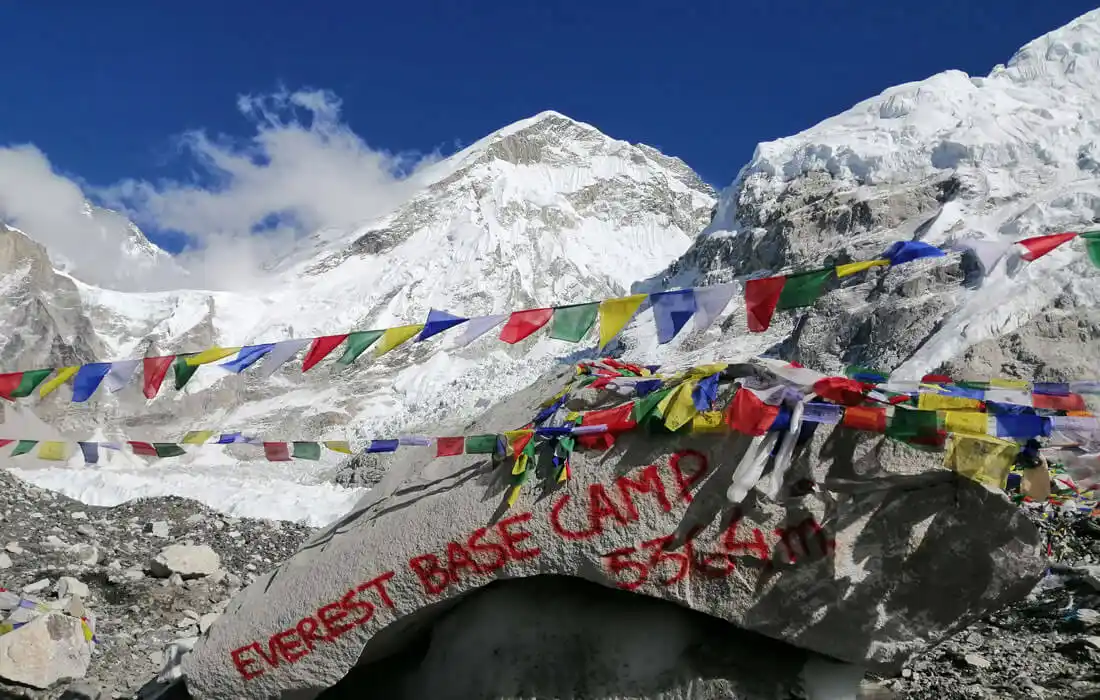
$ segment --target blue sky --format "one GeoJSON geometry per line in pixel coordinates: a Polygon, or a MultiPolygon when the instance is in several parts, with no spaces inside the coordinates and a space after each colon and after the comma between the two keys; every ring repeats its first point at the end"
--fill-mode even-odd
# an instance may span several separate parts
{"type": "MultiPolygon", "coordinates": [[[[326,89],[342,102],[338,120],[372,149],[447,153],[517,119],[551,108],[593,124],[613,137],[647,143],[683,159],[716,187],[728,184],[758,142],[794,133],[890,86],[952,68],[983,75],[1026,42],[1093,8],[1083,1],[990,0],[922,0],[918,2],[771,0],[661,1],[569,3],[540,0],[390,3],[194,0],[183,2],[50,0],[0,3],[5,61],[0,73],[0,146],[33,143],[55,171],[87,190],[124,181],[209,184],[210,174],[195,157],[220,151],[181,149],[179,135],[200,129],[212,136],[211,149],[256,136],[256,125],[238,111],[237,96],[307,88],[326,89]]],[[[183,239],[167,232],[185,226],[166,219],[143,222],[157,241],[176,249],[183,239]]]]}

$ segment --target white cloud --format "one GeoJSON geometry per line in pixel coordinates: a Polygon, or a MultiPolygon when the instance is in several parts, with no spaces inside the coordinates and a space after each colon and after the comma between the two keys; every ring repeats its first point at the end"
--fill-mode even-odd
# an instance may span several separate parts
{"type": "Polygon", "coordinates": [[[161,289],[174,287],[237,288],[256,286],[262,279],[264,265],[284,254],[297,238],[323,228],[348,228],[386,213],[414,192],[415,184],[406,176],[437,158],[394,154],[372,149],[340,119],[340,102],[331,92],[311,90],[282,91],[269,95],[240,97],[236,106],[256,131],[245,143],[192,131],[180,138],[181,153],[196,174],[194,182],[128,180],[84,192],[75,182],[53,171],[45,156],[31,145],[0,149],[0,217],[46,245],[57,261],[68,260],[82,279],[123,289],[161,289]],[[124,217],[102,214],[93,219],[85,214],[85,194],[129,217],[144,228],[184,233],[193,244],[173,260],[150,261],[149,269],[132,269],[116,279],[119,247],[132,237],[124,217]]]}

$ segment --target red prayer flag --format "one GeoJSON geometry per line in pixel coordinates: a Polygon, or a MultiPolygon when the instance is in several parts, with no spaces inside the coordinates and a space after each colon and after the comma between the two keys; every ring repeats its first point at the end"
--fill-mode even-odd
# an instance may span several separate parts
{"type": "Polygon", "coordinates": [[[927,374],[922,377],[921,382],[931,384],[948,384],[952,383],[952,379],[948,375],[934,374],[927,374]]]}
{"type": "Polygon", "coordinates": [[[1033,261],[1050,252],[1064,243],[1078,236],[1076,232],[1071,232],[1032,237],[1016,242],[1025,248],[1025,252],[1020,256],[1027,261],[1033,261]]]}
{"type": "Polygon", "coordinates": [[[269,461],[291,461],[288,443],[282,442],[264,442],[263,445],[266,459],[269,461]]]}
{"type": "MultiPolygon", "coordinates": [[[[157,457],[158,455],[156,449],[152,444],[147,442],[129,441],[128,443],[131,447],[134,454],[145,456],[157,457]]],[[[161,358],[152,358],[156,360],[161,358]]]]}
{"type": "Polygon", "coordinates": [[[437,457],[462,455],[464,452],[464,437],[436,437],[437,453],[437,457]]]}
{"type": "Polygon", "coordinates": [[[634,402],[629,403],[615,408],[590,411],[583,415],[583,425],[587,426],[598,425],[607,425],[607,432],[620,432],[632,429],[638,425],[632,416],[634,402]]]}
{"type": "Polygon", "coordinates": [[[766,404],[749,389],[739,387],[725,412],[725,421],[734,430],[747,435],[760,436],[765,434],[774,422],[779,413],[779,407],[766,404]]]}
{"type": "Polygon", "coordinates": [[[576,441],[577,445],[584,449],[601,450],[605,450],[609,449],[614,445],[615,437],[612,433],[606,432],[602,433],[581,434],[576,436],[576,441]]]}
{"type": "Polygon", "coordinates": [[[885,432],[886,426],[886,409],[881,407],[864,407],[852,406],[845,409],[841,425],[848,428],[878,432],[885,432]]]}
{"type": "Polygon", "coordinates": [[[499,338],[504,342],[514,344],[523,340],[548,323],[553,315],[553,308],[540,308],[513,312],[504,326],[501,330],[499,338]]]}
{"type": "Polygon", "coordinates": [[[1083,411],[1088,409],[1082,396],[1072,393],[1062,396],[1032,393],[1032,404],[1034,408],[1064,411],[1083,411]]]}
{"type": "Polygon", "coordinates": [[[745,298],[747,315],[748,329],[753,332],[762,332],[767,330],[786,281],[786,276],[749,280],[745,286],[745,298]]]}
{"type": "Polygon", "coordinates": [[[817,395],[832,402],[846,406],[856,406],[863,402],[869,387],[863,383],[849,378],[841,377],[826,377],[814,383],[813,390],[817,395]]]}
{"type": "Polygon", "coordinates": [[[13,401],[11,394],[19,388],[22,380],[23,372],[16,372],[14,373],[0,374],[0,397],[13,401]]]}
{"type": "Polygon", "coordinates": [[[4,447],[14,442],[16,440],[12,439],[0,439],[0,448],[4,447]]]}
{"type": "Polygon", "coordinates": [[[323,359],[348,337],[348,333],[338,335],[315,337],[303,361],[302,371],[306,372],[323,359]]]}
{"type": "Polygon", "coordinates": [[[175,359],[175,356],[152,357],[146,357],[143,361],[143,391],[146,398],[151,399],[155,398],[168,371],[175,359]]]}

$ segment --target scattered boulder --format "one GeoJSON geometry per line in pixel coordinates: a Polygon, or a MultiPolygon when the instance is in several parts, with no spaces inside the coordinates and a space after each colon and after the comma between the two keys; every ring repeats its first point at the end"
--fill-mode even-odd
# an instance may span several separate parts
{"type": "Polygon", "coordinates": [[[92,566],[98,563],[100,556],[99,550],[96,546],[87,544],[77,544],[70,547],[69,552],[82,564],[88,566],[92,566]]]}
{"type": "Polygon", "coordinates": [[[170,531],[169,524],[165,521],[153,521],[155,522],[146,523],[143,529],[144,532],[150,534],[155,537],[166,538],[170,537],[170,531]]]}
{"type": "Polygon", "coordinates": [[[46,590],[50,585],[51,581],[47,578],[41,579],[29,584],[25,585],[22,589],[24,593],[37,593],[46,590]]]}
{"type": "Polygon", "coordinates": [[[82,599],[87,599],[90,594],[88,586],[75,578],[67,576],[62,576],[58,581],[55,589],[59,598],[64,598],[70,596],[75,596],[82,599]]]}
{"type": "Polygon", "coordinates": [[[85,638],[81,621],[63,614],[50,613],[41,615],[12,631],[0,636],[0,678],[36,688],[48,688],[63,679],[75,679],[84,677],[91,659],[91,649],[85,638]]]}
{"type": "Polygon", "coordinates": [[[13,567],[13,562],[8,554],[0,551],[0,569],[5,569],[13,567]]]}
{"type": "Polygon", "coordinates": [[[221,562],[217,553],[207,545],[190,545],[176,544],[163,548],[159,554],[149,562],[148,570],[154,577],[167,578],[177,573],[182,579],[196,578],[212,574],[220,568],[221,562]]]}

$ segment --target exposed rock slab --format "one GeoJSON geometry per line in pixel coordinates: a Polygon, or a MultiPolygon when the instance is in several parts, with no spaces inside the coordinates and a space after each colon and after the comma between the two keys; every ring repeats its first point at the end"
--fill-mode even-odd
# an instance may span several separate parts
{"type": "Polygon", "coordinates": [[[84,677],[91,659],[91,650],[85,639],[80,620],[66,615],[50,613],[37,617],[11,632],[0,636],[0,679],[23,684],[37,688],[48,688],[60,680],[84,677]]]}

